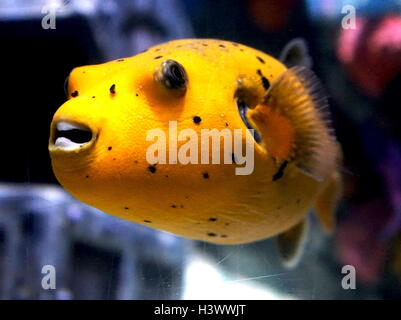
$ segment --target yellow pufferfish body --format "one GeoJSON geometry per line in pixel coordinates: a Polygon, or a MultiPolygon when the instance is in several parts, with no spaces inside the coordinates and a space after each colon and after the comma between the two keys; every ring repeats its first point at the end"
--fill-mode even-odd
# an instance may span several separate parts
{"type": "MultiPolygon", "coordinates": [[[[49,147],[54,171],[61,184],[78,199],[105,212],[130,221],[174,233],[186,237],[221,244],[248,243],[283,233],[283,239],[298,233],[309,210],[314,206],[324,227],[328,230],[334,225],[332,214],[339,196],[340,182],[337,166],[339,150],[325,118],[324,97],[315,91],[319,84],[309,70],[297,67],[290,69],[274,58],[262,52],[240,44],[225,41],[206,39],[184,39],[157,45],[138,55],[101,64],[74,68],[68,79],[68,100],[57,110],[52,123],[49,147]],[[250,175],[236,175],[237,163],[227,164],[214,164],[148,163],[146,153],[153,141],[147,141],[147,131],[157,128],[164,130],[168,139],[170,121],[177,121],[177,130],[192,129],[201,137],[201,129],[240,129],[245,133],[251,125],[261,140],[253,139],[254,155],[254,170],[250,175]],[[88,133],[87,142],[83,137],[84,132],[88,133]]],[[[244,133],[242,143],[244,153],[246,141],[244,133]]],[[[178,148],[186,142],[178,141],[178,148]]],[[[221,158],[226,151],[221,147],[221,158]]]]}

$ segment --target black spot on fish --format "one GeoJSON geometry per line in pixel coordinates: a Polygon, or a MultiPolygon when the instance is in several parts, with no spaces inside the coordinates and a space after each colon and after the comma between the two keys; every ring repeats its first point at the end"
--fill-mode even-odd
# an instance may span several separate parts
{"type": "Polygon", "coordinates": [[[203,178],[208,179],[209,178],[209,174],[206,172],[202,174],[203,178]]]}
{"type": "Polygon", "coordinates": [[[117,159],[115,158],[113,158],[113,161],[117,159]]]}
{"type": "Polygon", "coordinates": [[[166,175],[164,176],[167,178],[170,176],[166,175]]]}
{"type": "Polygon", "coordinates": [[[76,90],[71,93],[71,97],[77,97],[79,94],[80,93],[76,90]]]}
{"type": "Polygon", "coordinates": [[[209,235],[207,236],[214,237],[218,235],[212,232],[210,232],[206,234],[209,235]]]}
{"type": "Polygon", "coordinates": [[[206,47],[209,45],[205,43],[201,44],[206,47]]]}
{"type": "Polygon", "coordinates": [[[196,124],[198,124],[202,121],[201,117],[197,116],[194,116],[193,118],[193,122],[196,124]]]}
{"type": "Polygon", "coordinates": [[[158,56],[153,59],[159,59],[163,57],[164,56],[158,56]]]}
{"type": "Polygon", "coordinates": [[[138,160],[134,160],[134,163],[137,164],[138,164],[138,160]]]}
{"type": "Polygon", "coordinates": [[[219,47],[224,48],[226,48],[226,46],[222,44],[220,44],[219,47]]]}
{"type": "Polygon", "coordinates": [[[225,125],[227,127],[230,125],[226,122],[225,125]]]}
{"type": "Polygon", "coordinates": [[[174,205],[169,206],[172,208],[176,208],[177,206],[173,204],[174,205]]]}
{"type": "Polygon", "coordinates": [[[228,236],[224,234],[220,236],[222,237],[220,238],[227,238],[228,236]]]}
{"type": "Polygon", "coordinates": [[[240,51],[243,52],[245,50],[241,48],[240,47],[240,51]]]}
{"type": "Polygon", "coordinates": [[[89,178],[89,175],[86,175],[85,178],[89,178]]]}
{"type": "Polygon", "coordinates": [[[148,220],[142,220],[146,223],[152,223],[152,221],[148,220]]]}
{"type": "Polygon", "coordinates": [[[212,217],[207,220],[213,222],[217,221],[217,218],[212,217]]]}
{"type": "Polygon", "coordinates": [[[96,96],[92,96],[93,100],[95,97],[96,96]]]}
{"type": "Polygon", "coordinates": [[[149,167],[148,165],[148,169],[151,173],[155,173],[157,169],[156,168],[154,165],[150,165],[149,167]]]}
{"type": "Polygon", "coordinates": [[[115,84],[112,84],[110,88],[111,89],[109,89],[111,94],[115,94],[116,93],[115,88],[115,84]]]}
{"type": "Polygon", "coordinates": [[[117,62],[121,62],[125,60],[124,59],[118,59],[117,62]]]}
{"type": "Polygon", "coordinates": [[[269,81],[266,77],[262,76],[262,79],[261,77],[263,86],[266,90],[268,90],[270,86],[270,82],[269,81]]]}
{"type": "Polygon", "coordinates": [[[273,176],[272,179],[273,181],[277,181],[279,179],[283,177],[284,171],[288,163],[288,162],[286,159],[281,165],[278,170],[273,176]]]}
{"type": "Polygon", "coordinates": [[[112,150],[112,146],[109,146],[108,149],[109,151],[112,150]]]}
{"type": "Polygon", "coordinates": [[[260,69],[258,69],[257,72],[258,75],[261,76],[263,75],[260,69]]]}
{"type": "Polygon", "coordinates": [[[136,94],[137,98],[139,95],[137,92],[136,94]]]}
{"type": "Polygon", "coordinates": [[[264,58],[263,60],[261,57],[257,56],[256,57],[261,63],[265,64],[264,58]]]}
{"type": "Polygon", "coordinates": [[[129,210],[129,207],[124,207],[125,210],[129,210]]]}

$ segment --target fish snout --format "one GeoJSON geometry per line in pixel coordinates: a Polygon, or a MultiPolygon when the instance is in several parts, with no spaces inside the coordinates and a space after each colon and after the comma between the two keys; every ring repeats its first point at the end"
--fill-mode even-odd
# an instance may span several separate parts
{"type": "Polygon", "coordinates": [[[73,152],[77,152],[88,149],[95,141],[97,137],[97,133],[92,129],[85,125],[77,122],[65,120],[53,120],[51,127],[51,131],[49,143],[49,151],[73,152]]]}

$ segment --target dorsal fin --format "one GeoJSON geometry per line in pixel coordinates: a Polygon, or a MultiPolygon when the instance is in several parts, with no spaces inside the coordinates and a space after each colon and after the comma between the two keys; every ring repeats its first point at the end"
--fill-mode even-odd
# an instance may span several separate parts
{"type": "Polygon", "coordinates": [[[312,60],[308,52],[308,47],[306,41],[302,38],[296,38],[287,43],[283,49],[279,57],[279,60],[288,67],[303,66],[308,68],[312,68],[312,60]]]}
{"type": "Polygon", "coordinates": [[[270,155],[278,160],[285,160],[296,165],[302,172],[318,181],[323,181],[336,167],[336,141],[330,125],[330,116],[326,96],[319,81],[312,71],[304,67],[297,66],[287,70],[273,83],[267,92],[263,103],[248,111],[247,115],[250,121],[262,135],[262,143],[270,155]]]}

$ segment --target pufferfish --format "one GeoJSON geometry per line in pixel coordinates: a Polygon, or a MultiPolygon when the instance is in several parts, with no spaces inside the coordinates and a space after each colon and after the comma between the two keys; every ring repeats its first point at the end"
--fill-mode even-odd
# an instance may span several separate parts
{"type": "MultiPolygon", "coordinates": [[[[54,173],[64,188],[81,201],[117,217],[189,238],[219,244],[244,244],[275,236],[284,260],[289,264],[298,258],[305,239],[309,211],[314,208],[324,229],[330,231],[334,226],[334,211],[341,194],[341,179],[339,171],[340,149],[330,125],[330,117],[324,92],[315,75],[305,66],[291,65],[295,50],[286,50],[287,65],[265,53],[241,44],[213,39],[183,39],[157,45],[137,55],[100,64],[74,68],[66,81],[67,101],[56,111],[51,125],[49,147],[54,173]],[[177,161],[162,163],[149,163],[146,153],[153,141],[149,141],[147,132],[158,127],[168,133],[170,121],[176,121],[178,131],[190,129],[200,136],[203,129],[252,131],[252,140],[247,140],[244,133],[240,141],[244,151],[247,143],[253,148],[253,173],[240,175],[235,173],[236,162],[235,155],[230,153],[231,163],[181,163],[177,161]]],[[[170,156],[172,142],[168,137],[164,151],[170,156]]],[[[226,156],[225,144],[220,150],[221,157],[226,156]]],[[[178,142],[178,148],[188,141],[183,139],[178,142]]]]}

